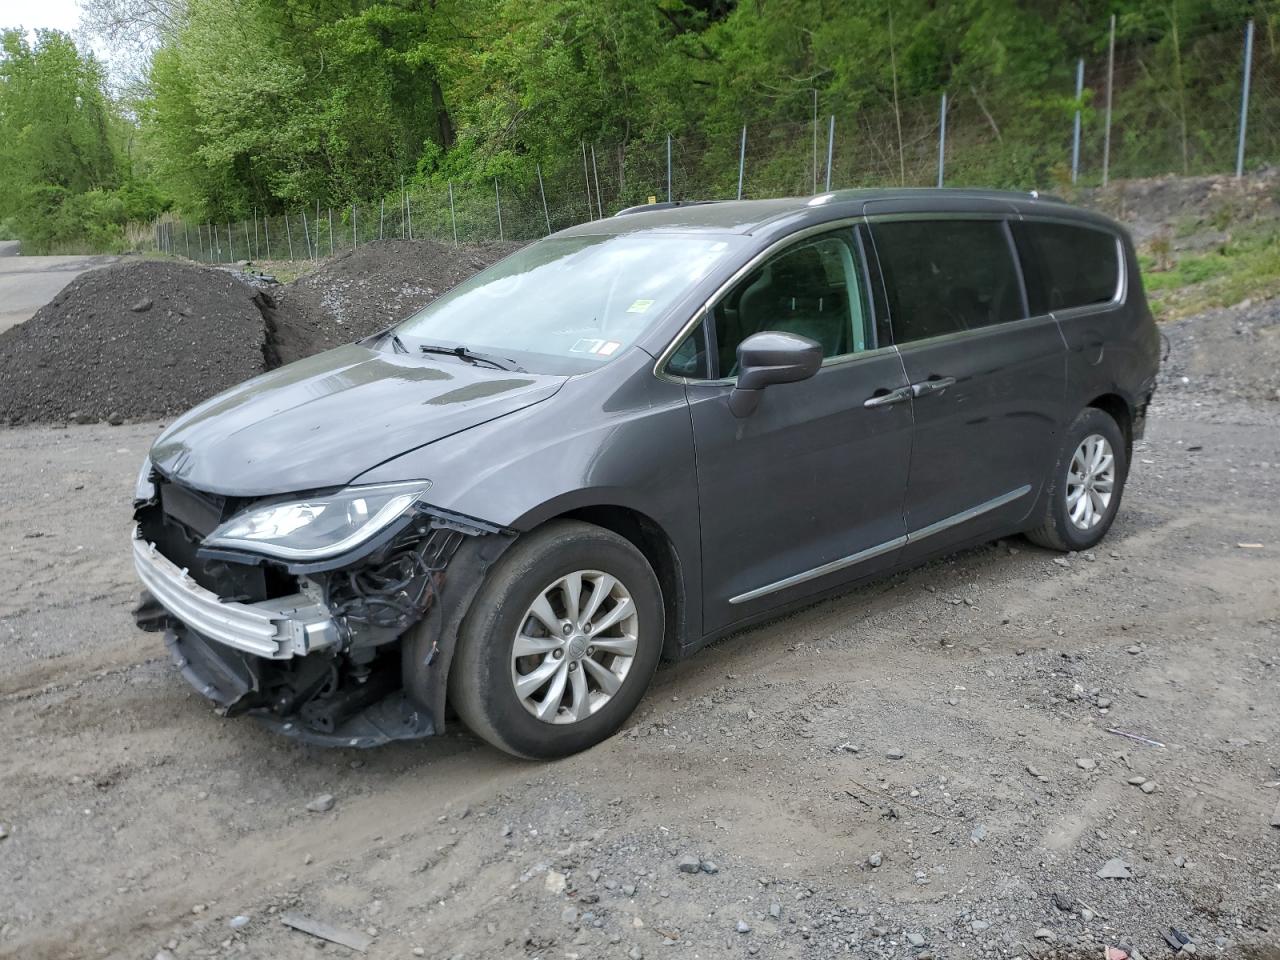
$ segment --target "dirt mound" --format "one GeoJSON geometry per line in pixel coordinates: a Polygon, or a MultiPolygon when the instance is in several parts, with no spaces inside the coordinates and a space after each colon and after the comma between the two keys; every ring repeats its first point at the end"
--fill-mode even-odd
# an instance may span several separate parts
{"type": "Polygon", "coordinates": [[[138,261],[92,271],[77,278],[29,320],[0,335],[0,423],[121,421],[169,416],[177,413],[264,370],[264,322],[252,288],[227,271],[168,261],[138,261]]]}
{"type": "Polygon", "coordinates": [[[1165,177],[1116,181],[1107,187],[1081,190],[1076,198],[1077,202],[1119,220],[1128,226],[1138,244],[1143,244],[1162,233],[1172,234],[1205,229],[1223,230],[1251,219],[1272,219],[1280,217],[1280,168],[1265,168],[1240,179],[1227,175],[1188,177],[1165,177]]]}
{"type": "Polygon", "coordinates": [[[277,291],[278,307],[274,314],[273,344],[281,362],[286,363],[376,332],[407,316],[479,270],[518,249],[520,244],[510,243],[459,247],[428,241],[377,241],[337,256],[316,270],[277,291]]]}

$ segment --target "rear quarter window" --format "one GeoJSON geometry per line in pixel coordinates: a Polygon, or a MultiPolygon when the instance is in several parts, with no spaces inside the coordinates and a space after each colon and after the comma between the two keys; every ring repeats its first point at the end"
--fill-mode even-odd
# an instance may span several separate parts
{"type": "Polygon", "coordinates": [[[1029,306],[1033,314],[1107,304],[1117,297],[1121,275],[1119,241],[1115,235],[1104,230],[1083,226],[1047,222],[1025,221],[1017,224],[1015,232],[1026,278],[1029,306]]]}

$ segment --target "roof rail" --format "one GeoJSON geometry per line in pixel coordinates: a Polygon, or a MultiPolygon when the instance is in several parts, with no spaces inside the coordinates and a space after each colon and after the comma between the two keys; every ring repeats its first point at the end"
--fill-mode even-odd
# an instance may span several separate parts
{"type": "Polygon", "coordinates": [[[661,210],[723,202],[718,200],[681,200],[677,201],[668,201],[637,205],[625,208],[616,212],[614,217],[644,212],[661,210]]]}

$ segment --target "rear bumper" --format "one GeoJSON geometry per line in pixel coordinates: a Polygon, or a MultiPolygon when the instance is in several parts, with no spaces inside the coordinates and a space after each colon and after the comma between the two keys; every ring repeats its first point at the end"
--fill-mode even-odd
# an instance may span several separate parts
{"type": "Polygon", "coordinates": [[[252,604],[225,600],[201,586],[159,552],[155,545],[145,541],[135,526],[133,537],[133,556],[136,570],[145,588],[173,617],[201,635],[238,650],[269,659],[278,660],[304,656],[316,650],[334,646],[339,642],[339,630],[327,608],[301,593],[252,604]]]}

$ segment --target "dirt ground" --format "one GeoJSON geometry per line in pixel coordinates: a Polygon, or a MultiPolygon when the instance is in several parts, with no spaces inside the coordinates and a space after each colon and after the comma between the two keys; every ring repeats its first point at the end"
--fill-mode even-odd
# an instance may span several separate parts
{"type": "MultiPolygon", "coordinates": [[[[846,594],[665,667],[624,735],[557,764],[514,761],[456,730],[443,738],[365,752],[317,750],[272,735],[249,721],[219,720],[169,665],[156,636],[137,632],[128,613],[137,589],[127,550],[130,490],[157,424],[0,428],[0,653],[0,958],[319,958],[357,954],[284,926],[290,912],[366,934],[368,958],[828,958],[1102,957],[1104,945],[1126,945],[1148,959],[1174,955],[1164,936],[1180,930],[1199,955],[1275,960],[1280,944],[1280,644],[1280,404],[1251,389],[1231,397],[1207,371],[1239,318],[1222,310],[1168,327],[1174,355],[1113,532],[1095,553],[1064,558],[1015,540],[982,547],[846,594]],[[1096,876],[1113,857],[1126,862],[1128,879],[1096,876]]],[[[1247,321],[1274,332],[1279,302],[1247,321]]]]}

